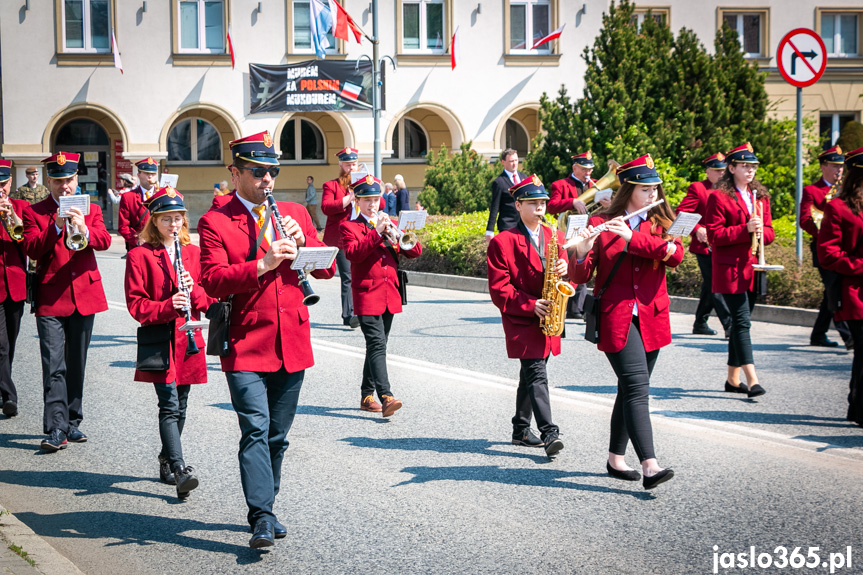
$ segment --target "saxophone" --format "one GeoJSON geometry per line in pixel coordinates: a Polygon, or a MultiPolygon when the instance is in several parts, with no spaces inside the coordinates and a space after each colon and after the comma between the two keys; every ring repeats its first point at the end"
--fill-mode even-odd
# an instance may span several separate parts
{"type": "Polygon", "coordinates": [[[556,231],[551,229],[551,238],[546,248],[546,264],[541,299],[550,300],[549,313],[540,320],[540,326],[543,334],[547,336],[560,336],[563,332],[568,299],[575,294],[575,289],[568,282],[561,280],[559,275],[555,273],[554,269],[558,256],[558,247],[556,231]]]}

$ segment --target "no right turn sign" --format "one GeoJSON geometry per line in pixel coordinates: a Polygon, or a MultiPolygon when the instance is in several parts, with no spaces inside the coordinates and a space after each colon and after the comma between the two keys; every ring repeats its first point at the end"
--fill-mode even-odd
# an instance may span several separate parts
{"type": "Polygon", "coordinates": [[[779,44],[777,55],[779,71],[785,80],[795,86],[802,88],[814,84],[821,76],[826,68],[827,58],[825,46],[820,36],[814,31],[804,28],[798,28],[786,34],[779,44]]]}

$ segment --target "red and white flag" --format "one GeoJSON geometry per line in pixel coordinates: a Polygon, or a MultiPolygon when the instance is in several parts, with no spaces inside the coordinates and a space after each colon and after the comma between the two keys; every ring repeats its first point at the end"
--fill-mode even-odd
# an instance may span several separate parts
{"type": "Polygon", "coordinates": [[[354,100],[358,99],[362,90],[362,87],[349,82],[345,82],[342,88],[340,95],[344,98],[354,100]]]}
{"type": "Polygon", "coordinates": [[[233,47],[232,43],[231,32],[231,28],[230,23],[227,28],[226,37],[227,48],[231,58],[232,70],[235,66],[235,56],[233,47]]]}
{"type": "Polygon", "coordinates": [[[111,35],[112,49],[114,61],[114,67],[120,69],[122,75],[123,73],[123,68],[121,60],[119,48],[116,39],[115,34],[113,28],[111,31],[111,35]]]}
{"type": "Polygon", "coordinates": [[[345,41],[349,41],[348,30],[350,29],[357,43],[361,43],[362,32],[351,17],[341,5],[334,0],[328,0],[331,14],[333,18],[333,27],[332,32],[334,37],[345,41]]]}
{"type": "Polygon", "coordinates": [[[540,39],[535,42],[531,49],[535,49],[543,44],[560,37],[563,30],[565,26],[565,24],[553,31],[548,35],[540,39]]]}
{"type": "Polygon", "coordinates": [[[460,59],[460,41],[458,35],[459,28],[457,27],[455,31],[452,36],[450,49],[451,57],[451,69],[454,70],[457,64],[460,59]]]}

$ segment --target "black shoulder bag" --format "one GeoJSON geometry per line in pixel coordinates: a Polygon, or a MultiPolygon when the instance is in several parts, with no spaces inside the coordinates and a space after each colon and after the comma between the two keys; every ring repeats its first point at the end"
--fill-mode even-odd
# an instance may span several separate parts
{"type": "Polygon", "coordinates": [[[591,343],[598,344],[600,339],[600,301],[604,292],[608,287],[626,255],[626,250],[623,250],[617,259],[602,289],[597,293],[595,285],[594,290],[594,295],[586,295],[584,305],[584,317],[586,325],[585,332],[585,339],[591,343]]]}
{"type": "Polygon", "coordinates": [[[162,324],[141,325],[137,330],[137,348],[136,369],[140,371],[165,371],[169,368],[171,351],[174,334],[175,321],[162,324]]]}

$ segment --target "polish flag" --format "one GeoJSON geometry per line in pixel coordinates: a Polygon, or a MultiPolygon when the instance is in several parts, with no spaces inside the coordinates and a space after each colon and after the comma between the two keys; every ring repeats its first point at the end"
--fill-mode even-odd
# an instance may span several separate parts
{"type": "Polygon", "coordinates": [[[451,42],[450,50],[451,56],[451,69],[454,70],[460,57],[460,41],[458,36],[458,32],[459,28],[457,27],[452,37],[451,42]]]}
{"type": "Polygon", "coordinates": [[[560,37],[563,30],[565,26],[565,24],[560,27],[552,32],[548,35],[540,39],[535,42],[531,49],[535,49],[543,44],[560,37]]]}
{"type": "Polygon", "coordinates": [[[119,48],[116,40],[114,30],[112,29],[111,33],[112,49],[114,61],[114,67],[120,69],[122,75],[123,73],[123,66],[121,60],[119,48]]]}
{"type": "Polygon", "coordinates": [[[231,58],[232,70],[235,66],[235,56],[231,36],[231,27],[229,23],[227,30],[226,37],[227,47],[231,58]]]}
{"type": "Polygon", "coordinates": [[[359,97],[363,87],[345,81],[340,95],[345,98],[353,100],[357,100],[359,97]]]}
{"type": "Polygon", "coordinates": [[[351,17],[341,5],[334,0],[328,0],[331,13],[334,19],[334,23],[332,31],[334,37],[341,39],[345,41],[349,41],[348,30],[352,32],[357,43],[361,43],[362,32],[351,17]]]}

